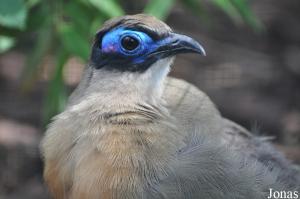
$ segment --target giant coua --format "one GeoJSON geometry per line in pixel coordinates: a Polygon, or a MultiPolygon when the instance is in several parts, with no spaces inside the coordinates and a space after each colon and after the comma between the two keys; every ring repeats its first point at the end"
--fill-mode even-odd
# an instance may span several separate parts
{"type": "Polygon", "coordinates": [[[215,199],[223,198],[228,199],[247,198],[251,199],[266,198],[270,188],[274,190],[294,190],[297,183],[295,172],[281,155],[271,151],[269,144],[254,138],[243,128],[221,117],[217,110],[207,96],[191,85],[181,80],[166,77],[175,55],[181,53],[192,53],[205,54],[202,46],[190,37],[174,33],[167,25],[151,16],[143,15],[131,15],[117,18],[107,21],[96,35],[89,63],[85,69],[81,82],[70,98],[65,111],[56,116],[50,125],[42,142],[42,152],[45,163],[44,177],[51,193],[57,199],[155,199],[159,198],[176,199],[192,198],[215,199]],[[269,157],[270,161],[260,158],[262,153],[269,157]]]}

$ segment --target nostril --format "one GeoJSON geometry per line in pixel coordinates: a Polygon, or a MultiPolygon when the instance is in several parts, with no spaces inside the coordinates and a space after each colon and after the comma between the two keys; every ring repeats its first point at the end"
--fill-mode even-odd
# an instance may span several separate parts
{"type": "Polygon", "coordinates": [[[178,45],[180,42],[180,41],[181,40],[177,39],[172,42],[172,46],[178,45]]]}

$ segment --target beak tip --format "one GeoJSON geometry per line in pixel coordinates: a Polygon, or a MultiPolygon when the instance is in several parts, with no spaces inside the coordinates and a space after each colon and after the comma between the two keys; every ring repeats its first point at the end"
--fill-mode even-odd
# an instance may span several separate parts
{"type": "Polygon", "coordinates": [[[198,53],[203,56],[206,56],[206,52],[203,46],[197,42],[196,43],[196,48],[195,48],[197,53],[198,53]]]}
{"type": "Polygon", "coordinates": [[[205,50],[201,45],[200,48],[200,53],[202,56],[206,56],[207,55],[205,50]]]}

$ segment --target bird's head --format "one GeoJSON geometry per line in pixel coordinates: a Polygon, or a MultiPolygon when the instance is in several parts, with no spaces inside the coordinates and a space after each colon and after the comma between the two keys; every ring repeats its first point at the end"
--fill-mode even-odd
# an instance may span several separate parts
{"type": "Polygon", "coordinates": [[[162,94],[163,86],[163,81],[168,74],[174,55],[181,53],[198,53],[204,56],[205,52],[201,45],[193,39],[184,35],[174,33],[169,26],[154,17],[142,14],[136,15],[129,15],[112,19],[106,22],[95,36],[89,66],[81,81],[80,88],[85,88],[85,93],[108,92],[111,99],[114,94],[119,96],[121,92],[123,96],[129,96],[133,93],[145,98],[149,98],[154,96],[158,97],[162,94]]]}
{"type": "Polygon", "coordinates": [[[130,15],[117,18],[107,21],[99,32],[97,33],[93,47],[91,59],[93,66],[97,69],[103,69],[120,71],[125,72],[144,72],[159,60],[172,57],[177,54],[184,53],[197,53],[205,55],[205,51],[201,45],[193,39],[184,35],[174,33],[169,26],[154,17],[141,14],[136,15],[130,15]]]}

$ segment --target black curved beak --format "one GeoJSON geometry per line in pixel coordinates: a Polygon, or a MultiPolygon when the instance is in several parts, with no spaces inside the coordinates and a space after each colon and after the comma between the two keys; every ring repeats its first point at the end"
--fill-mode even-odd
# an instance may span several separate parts
{"type": "Polygon", "coordinates": [[[170,56],[178,54],[189,53],[197,53],[204,56],[206,55],[204,48],[195,40],[187,36],[179,34],[173,33],[171,33],[168,37],[159,42],[159,46],[156,50],[151,53],[151,55],[156,55],[161,57],[161,58],[170,56]]]}

